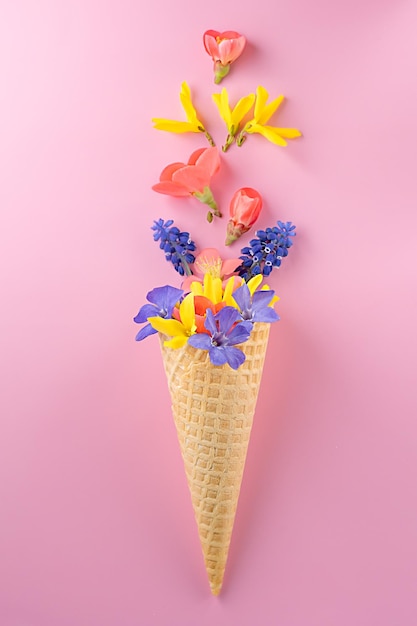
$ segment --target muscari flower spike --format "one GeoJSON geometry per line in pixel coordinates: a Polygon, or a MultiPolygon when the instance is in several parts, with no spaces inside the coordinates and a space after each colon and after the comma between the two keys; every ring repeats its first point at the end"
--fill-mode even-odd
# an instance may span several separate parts
{"type": "Polygon", "coordinates": [[[185,133],[190,132],[199,133],[203,133],[211,146],[215,145],[214,140],[206,129],[204,125],[197,116],[197,112],[192,102],[190,88],[186,81],[184,81],[181,86],[180,97],[181,103],[186,114],[187,121],[177,121],[164,118],[153,118],[152,121],[156,129],[162,130],[175,133],[185,133]]]}
{"type": "MultiPolygon", "coordinates": [[[[175,306],[184,294],[183,290],[168,285],[155,288],[148,293],[146,298],[150,304],[146,304],[141,307],[137,315],[133,318],[136,323],[143,323],[147,321],[149,317],[171,318],[173,310],[175,306]]],[[[141,329],[136,336],[136,341],[140,341],[157,332],[149,323],[141,329]]]]}
{"type": "Polygon", "coordinates": [[[252,329],[252,322],[240,321],[241,317],[239,312],[236,308],[229,306],[225,306],[215,316],[210,309],[207,308],[205,324],[208,334],[204,333],[194,334],[188,338],[188,343],[194,347],[208,351],[210,359],[213,365],[222,365],[228,363],[233,369],[237,369],[245,360],[245,354],[238,348],[233,346],[243,343],[248,340],[252,329]]]}
{"type": "Polygon", "coordinates": [[[153,237],[154,241],[159,241],[159,248],[164,251],[166,260],[172,263],[176,271],[182,276],[191,276],[192,272],[189,266],[194,263],[195,257],[192,253],[196,248],[195,242],[191,240],[189,232],[184,231],[182,232],[175,226],[173,226],[173,220],[168,220],[164,222],[161,217],[158,221],[154,221],[154,225],[150,228],[154,231],[153,237]]]}
{"type": "Polygon", "coordinates": [[[256,232],[257,238],[251,240],[249,246],[242,248],[241,265],[237,270],[240,276],[247,281],[251,278],[257,275],[269,276],[273,269],[281,266],[282,258],[288,256],[288,250],[293,244],[292,237],[296,236],[295,227],[291,222],[286,222],[278,221],[276,226],[262,230],[256,232]]]}

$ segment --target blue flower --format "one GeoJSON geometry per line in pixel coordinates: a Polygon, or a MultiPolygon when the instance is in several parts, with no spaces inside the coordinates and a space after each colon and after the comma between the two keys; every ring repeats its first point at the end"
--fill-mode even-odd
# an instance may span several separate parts
{"type": "MultiPolygon", "coordinates": [[[[176,304],[184,294],[183,290],[172,287],[167,285],[162,287],[155,288],[148,293],[146,297],[151,304],[146,304],[141,307],[137,315],[133,318],[135,323],[143,323],[147,321],[148,317],[158,316],[164,318],[171,318],[173,310],[176,304]]],[[[136,336],[136,340],[140,341],[149,336],[157,332],[149,323],[141,329],[136,336]]]]}
{"type": "Polygon", "coordinates": [[[245,283],[233,293],[233,297],[239,307],[241,316],[244,321],[255,322],[262,322],[271,323],[279,320],[280,318],[274,309],[269,305],[276,292],[272,290],[264,290],[256,291],[252,296],[246,283],[245,283]]]}
{"type": "Polygon", "coordinates": [[[262,230],[256,232],[257,238],[251,240],[249,246],[242,248],[240,257],[242,264],[238,269],[239,275],[243,277],[246,281],[256,275],[261,274],[264,276],[269,276],[273,269],[281,265],[282,258],[288,255],[288,249],[292,246],[293,242],[291,238],[295,236],[295,226],[290,222],[285,222],[278,221],[276,226],[262,230]]]}
{"type": "Polygon", "coordinates": [[[192,253],[196,248],[196,244],[192,241],[188,232],[181,232],[177,227],[173,226],[173,220],[168,220],[165,222],[161,218],[157,221],[154,221],[154,225],[150,228],[154,231],[154,241],[159,241],[159,248],[165,252],[166,260],[172,262],[176,271],[182,276],[192,274],[189,265],[195,262],[195,257],[192,253]]]}
{"type": "Polygon", "coordinates": [[[205,322],[204,324],[209,333],[197,333],[188,338],[188,343],[194,347],[199,349],[208,350],[211,362],[215,365],[221,365],[228,363],[233,369],[237,369],[245,360],[245,354],[239,349],[232,346],[248,341],[252,328],[251,322],[242,321],[239,312],[236,308],[229,306],[225,306],[215,316],[210,309],[207,309],[205,322]]]}

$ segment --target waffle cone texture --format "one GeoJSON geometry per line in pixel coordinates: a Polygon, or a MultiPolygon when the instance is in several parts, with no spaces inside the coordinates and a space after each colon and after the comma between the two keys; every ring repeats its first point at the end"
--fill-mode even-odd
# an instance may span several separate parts
{"type": "Polygon", "coordinates": [[[164,337],[160,335],[162,356],[172,403],[172,410],[186,473],[210,586],[212,593],[218,595],[222,586],[252,425],[262,374],[269,334],[270,324],[256,323],[248,341],[240,346],[246,356],[246,361],[235,371],[229,365],[215,366],[211,363],[207,352],[188,345],[176,350],[163,346],[164,337]]]}

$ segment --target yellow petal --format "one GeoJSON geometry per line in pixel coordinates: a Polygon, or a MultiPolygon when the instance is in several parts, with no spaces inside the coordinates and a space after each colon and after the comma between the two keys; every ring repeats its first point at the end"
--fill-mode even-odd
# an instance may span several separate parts
{"type": "Polygon", "coordinates": [[[195,295],[203,295],[203,286],[200,282],[196,281],[191,283],[190,288],[191,292],[195,295]]]}
{"type": "Polygon", "coordinates": [[[148,321],[154,329],[160,332],[169,336],[173,336],[182,335],[186,336],[184,326],[178,320],[172,319],[167,319],[156,316],[154,317],[149,317],[148,321]]]}
{"type": "Polygon", "coordinates": [[[258,133],[262,135],[267,139],[276,145],[285,146],[288,144],[280,135],[276,133],[276,128],[268,126],[263,126],[259,124],[254,124],[248,128],[246,132],[250,133],[248,134],[258,133]]]}
{"type": "Polygon", "coordinates": [[[223,88],[220,94],[218,93],[212,95],[213,100],[218,108],[220,116],[226,124],[229,131],[231,126],[232,122],[227,90],[223,88]]]}
{"type": "Polygon", "coordinates": [[[196,132],[202,132],[201,128],[199,128],[198,124],[193,124],[189,122],[178,121],[170,120],[163,118],[153,118],[152,121],[154,124],[154,128],[166,131],[175,133],[196,132]]]}
{"type": "Polygon", "coordinates": [[[240,123],[242,120],[252,107],[255,100],[255,94],[250,94],[240,99],[234,108],[231,115],[231,122],[236,132],[240,123]]]}
{"type": "Polygon", "coordinates": [[[194,333],[196,328],[195,325],[195,316],[194,297],[194,293],[189,293],[182,301],[179,308],[181,321],[185,328],[185,332],[194,333]]]}
{"type": "Polygon", "coordinates": [[[174,337],[170,340],[164,341],[164,346],[169,347],[173,349],[177,349],[183,347],[186,343],[188,339],[188,336],[184,335],[185,336],[178,336],[174,337]]]}
{"type": "Polygon", "coordinates": [[[269,95],[266,89],[262,86],[258,86],[256,90],[256,97],[254,113],[254,118],[257,122],[261,115],[267,101],[269,95]]]}
{"type": "Polygon", "coordinates": [[[247,285],[251,294],[252,296],[256,290],[260,285],[262,282],[263,278],[262,274],[258,274],[251,278],[247,283],[247,285]]]}
{"type": "Polygon", "coordinates": [[[190,123],[202,126],[197,117],[197,114],[192,102],[190,89],[186,81],[184,81],[181,86],[180,97],[181,103],[183,107],[186,114],[187,119],[190,123]]]}
{"type": "Polygon", "coordinates": [[[285,97],[281,95],[277,98],[267,105],[265,105],[258,119],[258,123],[264,125],[268,122],[270,118],[275,112],[283,101],[285,97]]]}
{"type": "Polygon", "coordinates": [[[292,128],[282,128],[274,127],[275,132],[281,136],[282,137],[290,139],[296,138],[302,136],[302,134],[298,129],[292,128]]]}
{"type": "Polygon", "coordinates": [[[231,276],[227,281],[225,286],[222,300],[228,305],[231,306],[235,306],[233,307],[238,308],[236,303],[232,295],[233,293],[235,282],[235,276],[231,276]]]}

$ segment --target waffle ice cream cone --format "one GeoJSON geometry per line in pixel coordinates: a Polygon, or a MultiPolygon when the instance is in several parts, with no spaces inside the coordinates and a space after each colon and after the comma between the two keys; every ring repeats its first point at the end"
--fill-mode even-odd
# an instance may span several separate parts
{"type": "Polygon", "coordinates": [[[172,403],[172,409],[201,542],[205,564],[212,593],[217,596],[221,589],[229,548],[256,403],[260,386],[269,333],[270,324],[256,323],[248,341],[240,346],[246,356],[246,361],[235,371],[229,365],[217,366],[212,365],[207,351],[196,349],[188,345],[176,350],[163,346],[164,337],[160,335],[162,356],[172,403]]]}

